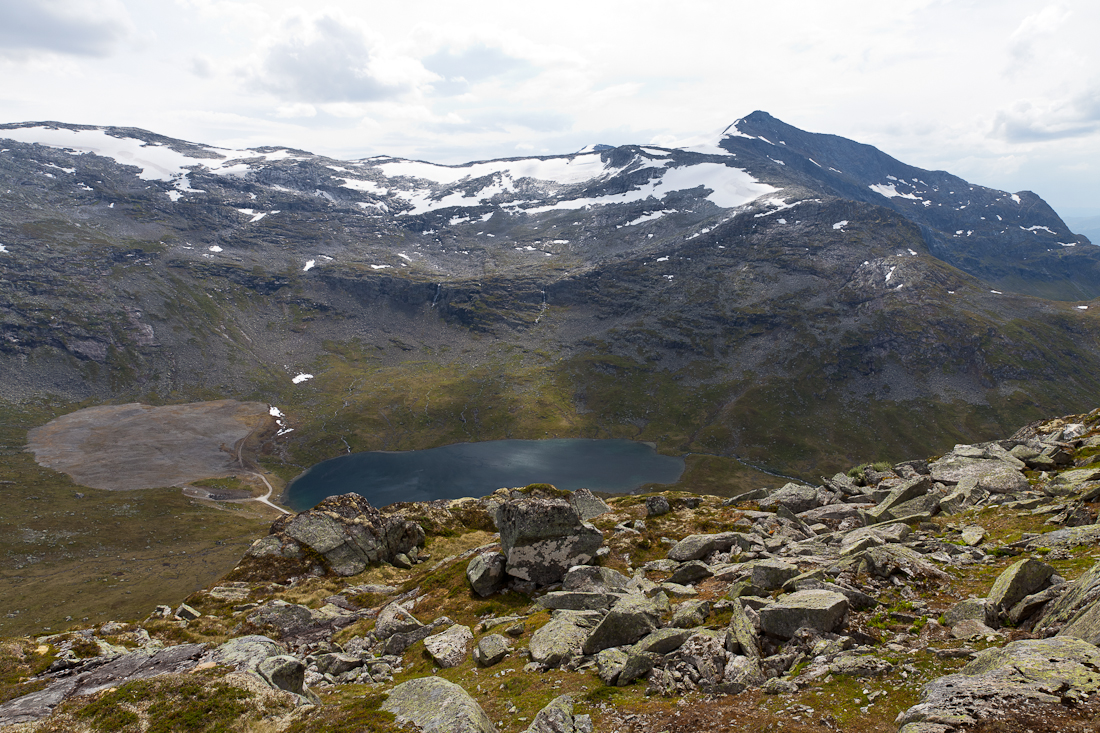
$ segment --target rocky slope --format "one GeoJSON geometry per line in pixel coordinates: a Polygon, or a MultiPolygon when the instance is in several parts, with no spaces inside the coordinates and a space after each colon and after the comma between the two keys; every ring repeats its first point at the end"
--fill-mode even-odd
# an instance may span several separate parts
{"type": "Polygon", "coordinates": [[[12,731],[157,730],[344,731],[405,729],[471,731],[711,730],[737,720],[741,729],[946,732],[969,730],[1091,731],[1100,708],[1100,523],[1100,411],[1030,424],[1005,440],[965,445],[931,459],[860,466],[814,485],[794,484],[725,501],[679,492],[607,499],[535,485],[472,499],[371,508],[358,496],[335,497],[307,512],[279,520],[225,579],[176,608],[160,607],[147,619],[1,642],[0,727],[12,731]]]}
{"type": "Polygon", "coordinates": [[[44,123],[0,125],[0,393],[12,404],[117,400],[159,403],[231,397],[278,404],[296,429],[270,450],[287,462],[286,474],[347,450],[423,448],[451,442],[509,437],[626,437],[657,442],[662,451],[735,457],[807,478],[848,465],[872,446],[890,461],[995,434],[1042,415],[1082,410],[1099,387],[1100,332],[1085,299],[1100,293],[1099,251],[1077,236],[1035,194],[992,191],[940,172],[918,170],[863,144],[801,131],[758,111],[711,138],[678,149],[635,145],[578,154],[443,166],[385,157],[343,162],[288,149],[222,150],[131,129],[44,123]]]}

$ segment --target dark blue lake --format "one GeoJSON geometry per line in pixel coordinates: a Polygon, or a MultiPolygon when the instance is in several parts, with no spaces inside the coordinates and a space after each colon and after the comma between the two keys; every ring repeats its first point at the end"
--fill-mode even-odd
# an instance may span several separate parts
{"type": "Polygon", "coordinates": [[[534,483],[549,483],[566,490],[586,489],[623,494],[648,483],[667,484],[677,482],[685,467],[684,459],[660,455],[648,444],[626,440],[550,439],[546,440],[506,440],[458,444],[418,451],[396,452],[363,452],[334,458],[311,467],[291,483],[284,496],[284,502],[298,512],[312,507],[328,496],[352,492],[362,494],[376,507],[404,501],[425,501],[487,495],[502,487],[519,487],[534,483]]]}

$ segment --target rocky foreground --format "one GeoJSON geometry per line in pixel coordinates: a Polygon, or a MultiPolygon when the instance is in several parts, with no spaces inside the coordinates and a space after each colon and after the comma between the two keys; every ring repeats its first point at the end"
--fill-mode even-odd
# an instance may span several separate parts
{"type": "Polygon", "coordinates": [[[17,731],[385,731],[546,731],[831,730],[916,732],[1094,730],[1100,714],[1100,524],[1095,524],[1100,493],[1100,415],[1099,411],[1026,426],[1008,440],[961,446],[936,459],[861,466],[812,486],[792,484],[727,500],[675,492],[600,499],[585,490],[568,495],[544,484],[499,491],[485,498],[373,507],[356,494],[330,498],[311,511],[279,519],[220,584],[136,623],[114,622],[45,637],[0,641],[0,729],[17,731]]]}

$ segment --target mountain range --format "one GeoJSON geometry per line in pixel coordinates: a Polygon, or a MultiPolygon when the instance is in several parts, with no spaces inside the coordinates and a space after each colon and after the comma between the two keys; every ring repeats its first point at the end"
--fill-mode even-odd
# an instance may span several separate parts
{"type": "Polygon", "coordinates": [[[1100,386],[1100,332],[1088,300],[1100,296],[1100,249],[1076,233],[1035,193],[998,191],[905,164],[868,145],[793,127],[757,111],[719,132],[673,148],[650,145],[593,146],[577,153],[446,165],[381,156],[349,161],[278,147],[231,150],[176,140],[142,130],[43,122],[0,125],[0,393],[12,410],[45,401],[63,412],[84,404],[129,401],[162,403],[226,397],[268,401],[286,414],[286,430],[263,446],[273,469],[290,476],[321,459],[352,450],[414,448],[507,437],[623,437],[655,442],[662,452],[692,455],[684,482],[717,491],[738,462],[811,479],[874,447],[884,459],[938,453],[1045,415],[1086,411],[1100,386]]]}

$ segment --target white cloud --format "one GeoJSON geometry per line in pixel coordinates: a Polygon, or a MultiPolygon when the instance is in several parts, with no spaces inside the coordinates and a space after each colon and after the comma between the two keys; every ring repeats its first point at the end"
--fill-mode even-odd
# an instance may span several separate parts
{"type": "Polygon", "coordinates": [[[107,56],[134,35],[134,26],[126,9],[119,0],[4,0],[0,5],[0,55],[18,59],[41,53],[97,57],[107,56]]]}
{"type": "Polygon", "coordinates": [[[414,59],[386,53],[380,41],[367,31],[360,22],[337,13],[327,13],[317,16],[291,15],[282,24],[277,35],[266,42],[251,73],[251,82],[285,100],[314,103],[345,103],[395,99],[437,78],[414,59]]]}

